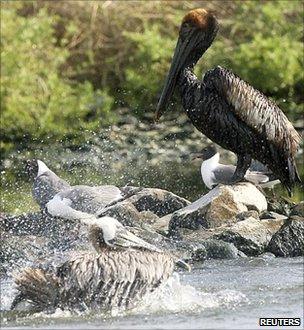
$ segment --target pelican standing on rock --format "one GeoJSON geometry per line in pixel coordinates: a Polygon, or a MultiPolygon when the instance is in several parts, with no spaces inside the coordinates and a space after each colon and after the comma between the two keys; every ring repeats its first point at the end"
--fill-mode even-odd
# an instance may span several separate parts
{"type": "Polygon", "coordinates": [[[193,70],[196,63],[211,45],[218,31],[218,22],[212,13],[204,9],[196,9],[191,11],[184,17],[180,28],[178,41],[167,78],[157,108],[156,117],[157,121],[166,109],[176,87],[178,86],[184,110],[196,128],[217,144],[237,154],[237,166],[232,178],[231,183],[242,180],[251,163],[252,158],[268,166],[290,193],[294,185],[300,181],[295,162],[295,157],[300,141],[300,136],[279,107],[262,94],[229,70],[219,66],[207,72],[201,81],[195,76],[193,70]]]}
{"type": "Polygon", "coordinates": [[[53,269],[45,270],[38,268],[27,268],[15,277],[15,282],[19,292],[12,304],[11,308],[15,310],[26,310],[31,312],[52,311],[57,308],[66,309],[73,309],[96,308],[107,310],[114,308],[128,309],[133,307],[148,293],[153,291],[169,278],[172,274],[175,262],[184,267],[189,267],[186,263],[175,259],[169,254],[148,243],[134,235],[115,219],[111,217],[96,218],[94,215],[75,210],[68,206],[58,195],[47,204],[47,210],[51,215],[67,219],[78,220],[89,226],[89,238],[97,253],[85,253],[74,258],[53,269]]]}

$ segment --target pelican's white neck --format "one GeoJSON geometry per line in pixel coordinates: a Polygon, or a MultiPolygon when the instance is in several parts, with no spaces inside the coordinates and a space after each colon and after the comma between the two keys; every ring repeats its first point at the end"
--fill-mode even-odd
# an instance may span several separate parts
{"type": "Polygon", "coordinates": [[[37,177],[48,171],[50,171],[50,170],[46,165],[45,163],[39,160],[37,160],[38,168],[38,170],[37,177]]]}

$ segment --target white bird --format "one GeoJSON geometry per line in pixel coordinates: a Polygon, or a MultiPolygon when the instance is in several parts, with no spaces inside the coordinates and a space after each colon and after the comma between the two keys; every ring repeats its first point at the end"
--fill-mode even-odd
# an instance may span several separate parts
{"type": "Polygon", "coordinates": [[[72,186],[64,180],[60,178],[52,171],[47,166],[47,165],[40,160],[29,160],[26,167],[28,174],[35,179],[34,180],[32,192],[34,198],[41,208],[45,208],[46,204],[57,194],[74,209],[89,213],[96,213],[107,205],[123,197],[120,189],[113,185],[92,186],[80,185],[72,186]]]}
{"type": "Polygon", "coordinates": [[[181,260],[177,260],[171,255],[137,237],[129,231],[115,219],[111,217],[98,218],[93,215],[78,211],[68,206],[66,202],[59,196],[55,196],[47,205],[47,209],[50,214],[72,220],[78,220],[84,224],[89,225],[89,237],[97,253],[87,253],[76,257],[51,270],[28,268],[23,271],[14,279],[19,293],[14,300],[11,308],[17,310],[22,309],[27,301],[26,309],[33,312],[58,309],[69,309],[96,308],[107,310],[114,308],[132,308],[148,293],[153,291],[168,279],[173,272],[175,262],[189,270],[189,266],[181,260]]]}
{"type": "MultiPolygon", "coordinates": [[[[220,156],[215,146],[211,145],[203,149],[201,153],[194,154],[193,159],[198,158],[202,159],[203,161],[201,165],[201,174],[204,184],[211,190],[215,185],[220,184],[227,184],[231,183],[233,174],[234,174],[236,167],[232,165],[224,165],[219,162],[220,156]]],[[[249,181],[257,185],[257,184],[261,185],[268,183],[269,179],[268,175],[262,172],[248,170],[244,176],[245,180],[249,181]]]]}

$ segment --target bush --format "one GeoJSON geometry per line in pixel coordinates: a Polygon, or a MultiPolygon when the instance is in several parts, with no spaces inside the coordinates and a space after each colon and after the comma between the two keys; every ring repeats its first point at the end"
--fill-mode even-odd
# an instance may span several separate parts
{"type": "Polygon", "coordinates": [[[227,67],[277,102],[290,118],[295,121],[301,118],[303,96],[303,55],[302,32],[303,9],[300,1],[214,1],[107,1],[103,2],[67,1],[30,1],[2,3],[2,55],[1,62],[2,72],[1,91],[2,127],[1,140],[5,142],[6,146],[24,142],[29,138],[42,138],[49,135],[58,138],[78,134],[84,129],[95,129],[114,120],[114,107],[127,106],[141,118],[145,113],[154,111],[173,53],[181,19],[187,10],[201,6],[216,10],[221,25],[218,37],[199,63],[196,69],[198,75],[217,65],[227,67]]]}
{"type": "Polygon", "coordinates": [[[2,42],[1,67],[2,71],[1,88],[1,141],[7,146],[27,140],[49,138],[59,139],[67,135],[76,136],[84,129],[96,129],[100,124],[108,123],[112,116],[110,111],[114,100],[105,91],[95,90],[89,81],[76,84],[61,75],[61,67],[67,60],[69,53],[64,44],[58,45],[54,33],[54,25],[57,20],[57,16],[49,15],[45,9],[40,9],[36,16],[24,17],[17,14],[20,4],[10,4],[10,6],[2,9],[2,17],[1,26],[2,42]]]}
{"type": "Polygon", "coordinates": [[[222,29],[217,40],[207,53],[201,65],[202,70],[217,65],[226,66],[256,88],[275,100],[292,121],[299,119],[303,110],[301,103],[301,98],[303,87],[303,56],[302,29],[303,13],[300,9],[300,2],[296,1],[256,2],[243,2],[236,8],[233,19],[227,17],[222,23],[222,29]]]}

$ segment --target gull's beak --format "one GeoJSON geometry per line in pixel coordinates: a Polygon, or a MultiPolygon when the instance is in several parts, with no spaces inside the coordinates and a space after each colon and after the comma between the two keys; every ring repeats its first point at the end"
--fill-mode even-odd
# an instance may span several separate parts
{"type": "Polygon", "coordinates": [[[171,99],[175,89],[179,75],[181,71],[189,61],[190,56],[189,56],[195,47],[200,36],[197,30],[194,30],[182,41],[180,37],[179,37],[171,64],[171,66],[164,85],[161,96],[158,103],[155,115],[155,121],[158,121],[167,108],[168,104],[171,99]]]}
{"type": "Polygon", "coordinates": [[[180,259],[176,261],[175,264],[179,267],[189,272],[191,272],[191,266],[187,263],[180,259]]]}
{"type": "Polygon", "coordinates": [[[198,159],[203,159],[203,154],[201,153],[192,153],[191,156],[191,161],[194,161],[198,159]]]}

